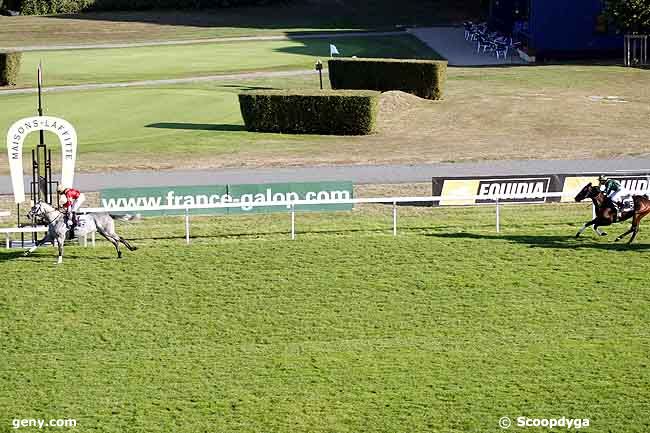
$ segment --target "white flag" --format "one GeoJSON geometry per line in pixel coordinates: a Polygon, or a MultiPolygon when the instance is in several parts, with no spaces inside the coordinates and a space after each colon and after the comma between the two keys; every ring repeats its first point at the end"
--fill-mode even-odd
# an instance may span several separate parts
{"type": "Polygon", "coordinates": [[[340,54],[338,50],[335,45],[331,44],[329,45],[330,49],[330,57],[331,57],[335,54],[340,54]]]}
{"type": "Polygon", "coordinates": [[[41,87],[42,87],[42,66],[41,62],[39,62],[38,71],[38,86],[41,87]]]}

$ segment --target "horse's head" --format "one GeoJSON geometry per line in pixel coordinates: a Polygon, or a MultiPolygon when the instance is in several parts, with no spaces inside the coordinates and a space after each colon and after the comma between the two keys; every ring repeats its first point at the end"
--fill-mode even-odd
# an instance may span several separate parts
{"type": "Polygon", "coordinates": [[[27,218],[31,220],[34,219],[44,220],[48,220],[47,215],[48,213],[54,210],[54,208],[46,203],[40,201],[33,205],[27,214],[27,218]]]}
{"type": "Polygon", "coordinates": [[[30,210],[27,214],[27,219],[31,220],[37,217],[41,217],[43,213],[41,205],[41,202],[38,202],[32,206],[30,210]]]}
{"type": "Polygon", "coordinates": [[[596,196],[600,191],[598,187],[594,186],[590,183],[588,183],[575,197],[575,202],[579,202],[587,198],[592,198],[596,196]]]}

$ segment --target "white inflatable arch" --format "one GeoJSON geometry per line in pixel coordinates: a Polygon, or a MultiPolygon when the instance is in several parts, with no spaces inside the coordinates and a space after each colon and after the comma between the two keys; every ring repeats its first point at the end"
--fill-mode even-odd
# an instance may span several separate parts
{"type": "Polygon", "coordinates": [[[21,119],[14,123],[9,129],[7,135],[7,150],[15,202],[20,203],[25,201],[23,162],[23,144],[26,138],[30,133],[42,130],[52,132],[58,136],[61,144],[62,158],[62,171],[60,184],[70,188],[73,184],[77,147],[77,136],[74,128],[67,120],[49,116],[35,116],[21,119]]]}

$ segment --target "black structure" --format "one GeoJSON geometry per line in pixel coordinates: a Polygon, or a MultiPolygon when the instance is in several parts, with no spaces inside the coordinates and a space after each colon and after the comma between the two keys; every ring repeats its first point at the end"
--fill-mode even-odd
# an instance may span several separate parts
{"type": "Polygon", "coordinates": [[[555,58],[575,58],[619,56],[623,45],[623,38],[608,21],[603,12],[605,0],[490,0],[489,23],[491,27],[522,41],[527,49],[528,54],[540,59],[555,58]]]}
{"type": "MultiPolygon", "coordinates": [[[[44,131],[40,130],[39,144],[36,149],[32,149],[32,178],[30,182],[30,197],[31,203],[41,202],[45,202],[55,207],[59,207],[59,198],[57,193],[58,181],[52,181],[52,174],[51,151],[44,142],[44,131]]],[[[42,89],[41,68],[39,64],[38,79],[38,115],[43,117],[42,96],[42,89]]],[[[20,203],[17,206],[17,227],[23,227],[27,225],[36,226],[39,222],[33,219],[26,224],[21,223],[21,214],[20,203]]],[[[37,233],[32,233],[32,241],[36,243],[37,237],[37,233]]],[[[21,241],[24,247],[25,242],[24,237],[24,233],[21,233],[21,241]]]]}

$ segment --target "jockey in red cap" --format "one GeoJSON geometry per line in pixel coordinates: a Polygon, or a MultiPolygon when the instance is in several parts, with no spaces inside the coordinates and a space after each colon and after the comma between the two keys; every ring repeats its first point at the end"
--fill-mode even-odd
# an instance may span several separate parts
{"type": "Polygon", "coordinates": [[[61,195],[65,197],[65,201],[63,204],[64,209],[66,210],[67,216],[66,224],[69,226],[76,225],[76,213],[81,206],[85,200],[85,195],[78,190],[73,188],[66,188],[61,185],[57,188],[57,192],[61,195]]]}

